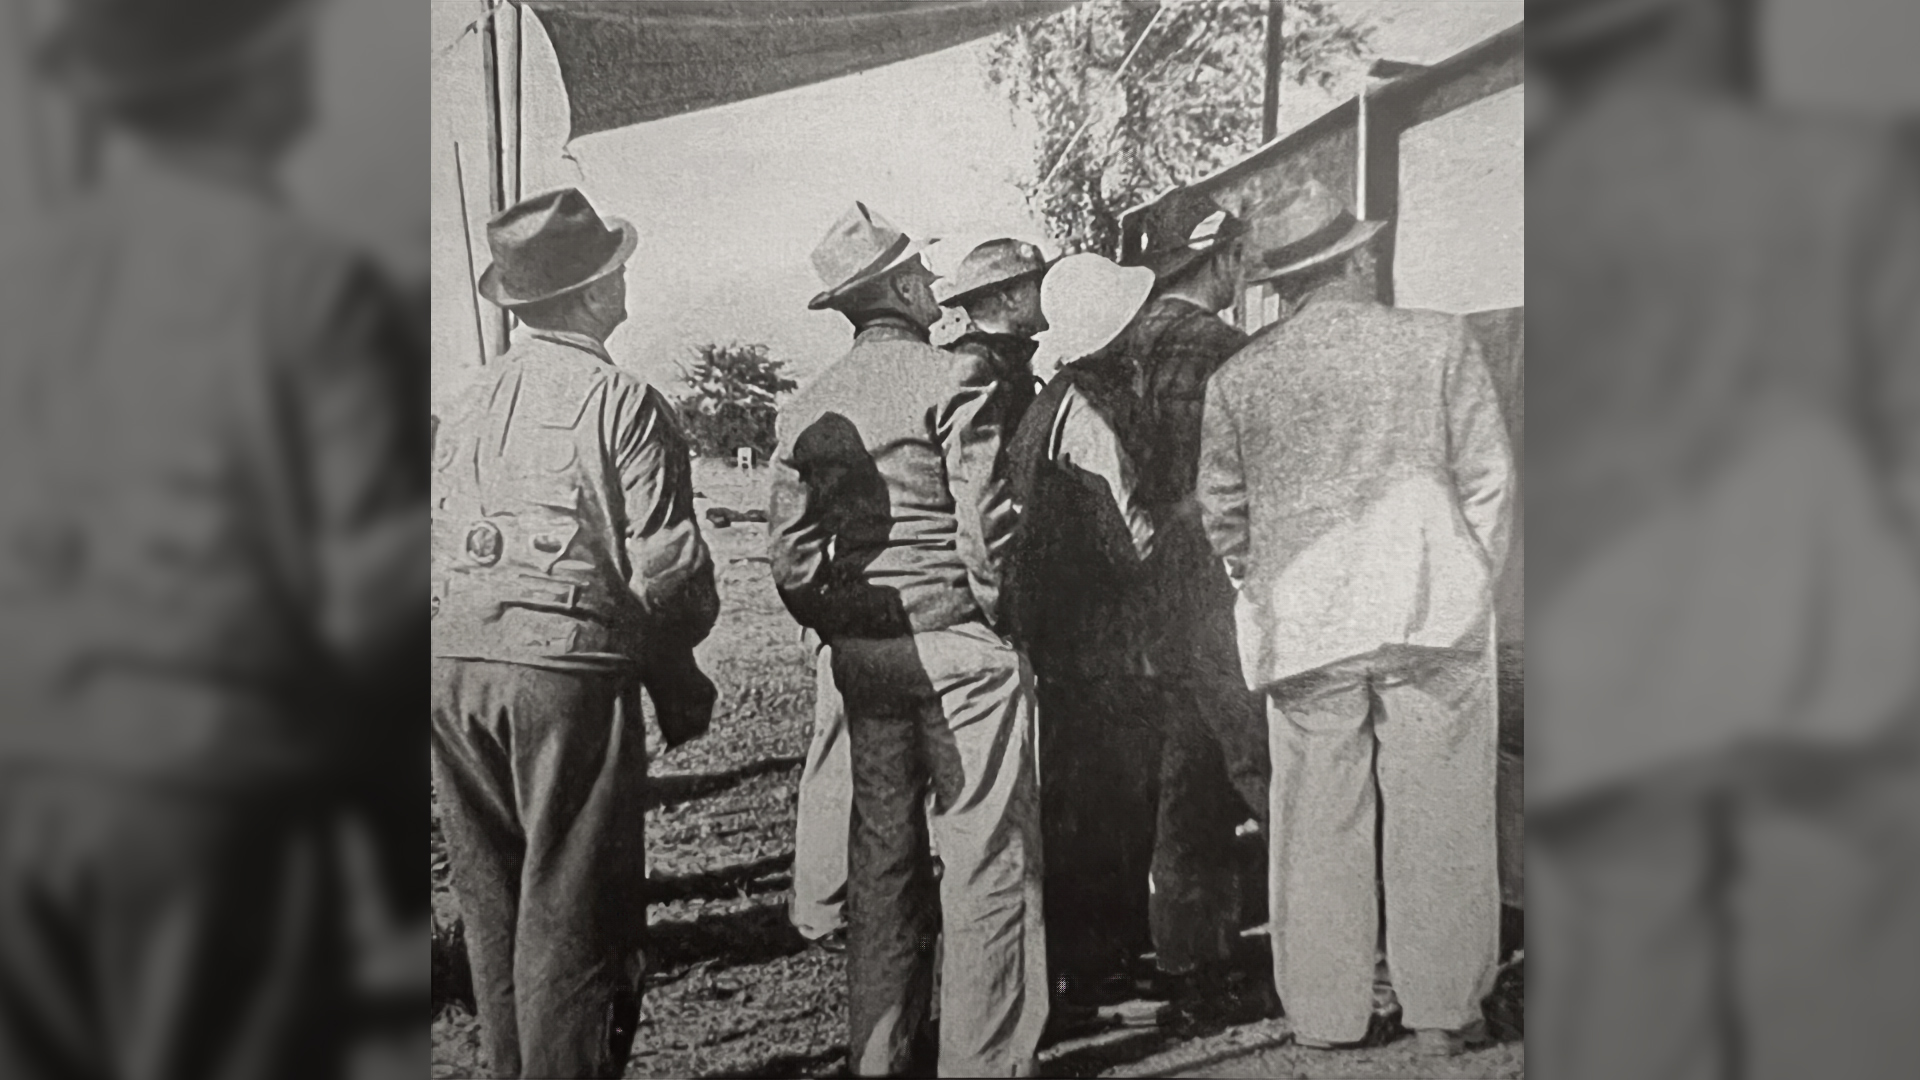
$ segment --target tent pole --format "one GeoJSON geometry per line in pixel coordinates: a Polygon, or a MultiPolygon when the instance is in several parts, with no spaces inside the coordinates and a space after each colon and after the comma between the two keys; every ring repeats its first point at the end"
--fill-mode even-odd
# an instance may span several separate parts
{"type": "MultiPolygon", "coordinates": [[[[499,69],[499,48],[496,20],[504,0],[486,0],[489,16],[483,23],[482,55],[486,85],[488,151],[487,156],[490,206],[489,219],[506,208],[503,170],[502,117],[499,69]]],[[[508,346],[510,329],[507,312],[500,308],[494,321],[495,337],[483,346],[492,356],[504,352],[508,346]]]]}
{"type": "Polygon", "coordinates": [[[524,66],[524,41],[526,26],[523,5],[507,0],[513,12],[513,48],[510,79],[512,94],[513,135],[511,196],[515,204],[524,197],[524,66]]]}
{"type": "Polygon", "coordinates": [[[1265,78],[1262,119],[1262,144],[1273,141],[1277,135],[1280,81],[1284,49],[1283,0],[1269,0],[1266,22],[1265,63],[1265,78]]]}
{"type": "Polygon", "coordinates": [[[453,144],[456,170],[456,184],[459,197],[463,243],[468,271],[469,292],[473,301],[475,325],[481,366],[485,366],[489,358],[489,350],[484,320],[484,302],[478,292],[478,276],[472,247],[471,222],[468,211],[461,146],[456,140],[453,144]]]}

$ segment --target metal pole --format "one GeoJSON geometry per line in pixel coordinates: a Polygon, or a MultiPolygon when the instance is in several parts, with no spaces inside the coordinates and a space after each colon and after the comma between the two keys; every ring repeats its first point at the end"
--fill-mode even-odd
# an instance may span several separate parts
{"type": "MultiPolygon", "coordinates": [[[[490,17],[485,20],[483,27],[482,55],[486,85],[489,192],[490,204],[489,219],[506,208],[502,154],[502,117],[499,72],[499,53],[496,16],[503,0],[487,0],[490,17]]],[[[492,354],[504,352],[508,345],[510,328],[506,311],[502,309],[497,312],[495,322],[497,337],[483,346],[492,354]]]]}
{"type": "Polygon", "coordinates": [[[463,243],[468,271],[469,289],[474,305],[474,318],[481,365],[485,366],[489,356],[489,351],[484,322],[483,307],[484,301],[477,291],[478,279],[472,245],[471,228],[464,183],[464,172],[460,145],[456,140],[453,144],[456,169],[456,183],[459,197],[463,243]]]}
{"type": "Polygon", "coordinates": [[[1280,84],[1284,45],[1283,0],[1269,0],[1266,23],[1265,78],[1262,123],[1262,143],[1271,142],[1277,135],[1280,84]]]}

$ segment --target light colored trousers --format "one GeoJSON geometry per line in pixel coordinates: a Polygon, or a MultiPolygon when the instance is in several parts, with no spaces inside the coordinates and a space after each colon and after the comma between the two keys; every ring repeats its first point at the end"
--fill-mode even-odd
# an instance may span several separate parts
{"type": "Polygon", "coordinates": [[[854,1075],[901,1075],[910,1067],[914,1044],[931,1009],[935,932],[944,928],[946,957],[941,995],[938,1069],[940,1076],[1030,1076],[1048,1009],[1033,678],[1026,661],[1012,646],[981,624],[888,639],[841,639],[833,645],[833,676],[845,699],[851,748],[853,804],[848,878],[850,1043],[854,1075]],[[929,830],[945,867],[936,892],[928,846],[929,830]]]}
{"type": "Polygon", "coordinates": [[[1407,1027],[1456,1030],[1477,1019],[1496,973],[1499,905],[1495,818],[1496,725],[1490,676],[1483,653],[1403,647],[1328,666],[1269,688],[1271,848],[1269,888],[1276,987],[1299,1038],[1335,1042],[1357,1041],[1365,1035],[1372,1007],[1383,895],[1386,959],[1407,1027]]]}
{"type": "Polygon", "coordinates": [[[851,774],[845,705],[832,676],[832,649],[810,634],[807,639],[815,648],[816,694],[813,717],[813,732],[799,786],[795,841],[794,894],[789,921],[808,940],[818,940],[845,926],[848,828],[852,801],[851,774]]]}

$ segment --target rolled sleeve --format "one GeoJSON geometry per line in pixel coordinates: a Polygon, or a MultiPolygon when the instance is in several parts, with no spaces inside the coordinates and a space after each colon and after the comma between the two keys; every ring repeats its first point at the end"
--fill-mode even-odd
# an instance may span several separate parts
{"type": "Polygon", "coordinates": [[[718,603],[711,558],[694,514],[690,453],[670,404],[652,387],[643,387],[622,393],[613,414],[614,430],[609,441],[624,496],[626,550],[629,561],[629,587],[640,604],[650,632],[647,637],[664,645],[689,645],[704,639],[717,619],[718,603]]]}

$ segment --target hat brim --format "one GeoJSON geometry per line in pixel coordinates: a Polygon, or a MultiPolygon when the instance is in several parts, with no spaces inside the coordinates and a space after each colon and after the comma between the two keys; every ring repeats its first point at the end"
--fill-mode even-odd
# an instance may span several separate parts
{"type": "Polygon", "coordinates": [[[841,284],[816,294],[807,304],[808,310],[819,310],[833,307],[838,299],[861,286],[885,276],[923,253],[932,240],[922,241],[909,239],[905,247],[891,258],[880,258],[841,284]]]}
{"type": "Polygon", "coordinates": [[[1245,275],[1245,281],[1252,283],[1268,282],[1312,268],[1353,250],[1374,237],[1388,223],[1383,220],[1357,221],[1341,237],[1315,253],[1276,268],[1262,270],[1245,275]]]}
{"type": "Polygon", "coordinates": [[[1198,245],[1185,245],[1155,253],[1141,253],[1134,264],[1152,269],[1158,279],[1163,280],[1181,272],[1199,260],[1212,254],[1224,244],[1242,237],[1246,232],[1246,224],[1238,218],[1229,218],[1229,224],[1218,233],[1198,245]]]}
{"type": "Polygon", "coordinates": [[[484,298],[500,307],[513,308],[542,302],[575,292],[599,281],[622,269],[637,248],[639,234],[630,221],[616,217],[605,217],[603,222],[621,234],[620,243],[611,257],[599,267],[581,280],[558,289],[534,296],[520,296],[507,292],[500,280],[497,263],[488,266],[481,276],[476,288],[484,298]]]}
{"type": "MultiPolygon", "coordinates": [[[[1147,273],[1128,273],[1124,281],[1125,291],[1117,294],[1113,310],[1116,317],[1090,334],[1065,337],[1063,329],[1052,327],[1036,335],[1037,346],[1031,365],[1035,371],[1048,370],[1048,364],[1059,366],[1097,353],[1111,345],[1136,319],[1152,294],[1158,279],[1147,273]]],[[[1127,271],[1148,270],[1143,267],[1126,267],[1127,271]]]]}
{"type": "Polygon", "coordinates": [[[976,284],[963,291],[951,293],[938,301],[941,306],[946,307],[960,306],[990,291],[1025,280],[1043,278],[1045,273],[1060,259],[1056,258],[1044,261],[1041,266],[1002,278],[976,284]]]}

